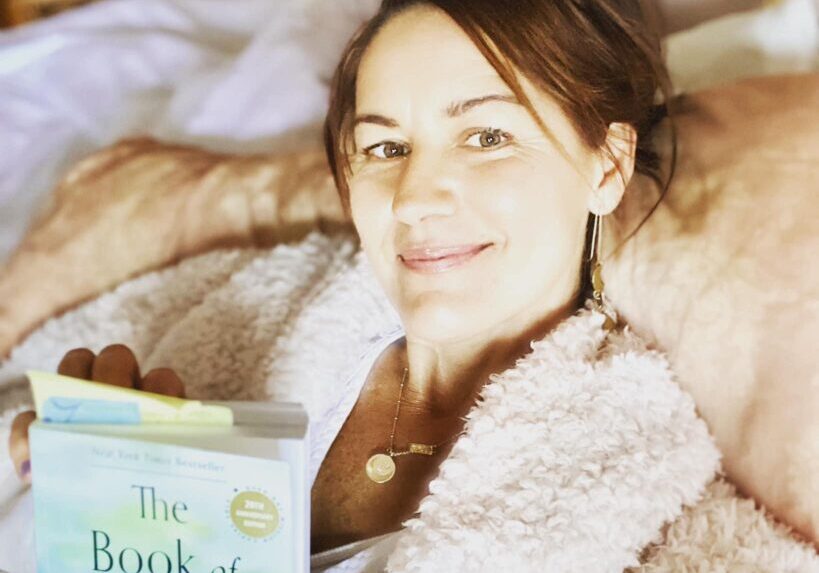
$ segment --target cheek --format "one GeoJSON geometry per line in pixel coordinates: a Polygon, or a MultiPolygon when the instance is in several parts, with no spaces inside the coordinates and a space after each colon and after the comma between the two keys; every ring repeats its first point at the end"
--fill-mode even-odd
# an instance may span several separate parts
{"type": "Polygon", "coordinates": [[[367,180],[361,179],[350,185],[350,203],[352,218],[364,252],[375,274],[387,292],[394,290],[394,248],[392,244],[393,233],[392,194],[386,192],[384,184],[369,177],[367,180]]]}
{"type": "Polygon", "coordinates": [[[528,235],[529,241],[536,241],[539,236],[564,234],[575,227],[578,219],[585,220],[585,207],[586,195],[583,191],[583,181],[574,169],[563,161],[552,160],[548,157],[524,158],[511,157],[484,165],[474,172],[476,185],[481,188],[480,199],[485,215],[497,221],[512,236],[528,235]]]}
{"type": "Polygon", "coordinates": [[[379,238],[383,238],[384,227],[389,225],[391,214],[391,195],[385,192],[385,186],[378,178],[370,177],[360,177],[350,181],[350,204],[353,221],[364,246],[370,245],[379,238]]]}
{"type": "Polygon", "coordinates": [[[482,188],[482,215],[504,235],[505,244],[494,273],[494,287],[489,296],[493,302],[482,306],[496,309],[497,313],[513,315],[522,307],[527,308],[547,303],[562,304],[573,295],[578,280],[587,218],[585,183],[577,171],[565,162],[542,157],[537,161],[507,159],[503,169],[489,166],[478,176],[487,186],[482,188]]]}

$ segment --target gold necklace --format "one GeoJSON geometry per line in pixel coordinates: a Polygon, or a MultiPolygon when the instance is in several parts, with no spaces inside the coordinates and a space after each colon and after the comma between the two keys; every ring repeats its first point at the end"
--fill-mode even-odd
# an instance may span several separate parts
{"type": "Polygon", "coordinates": [[[428,444],[410,443],[407,450],[399,451],[395,451],[394,446],[394,437],[400,410],[403,388],[407,377],[408,369],[405,368],[403,374],[390,437],[390,444],[386,453],[378,453],[371,456],[368,460],[365,468],[368,477],[375,483],[384,483],[390,480],[395,475],[396,469],[395,462],[393,458],[409,454],[417,454],[431,456],[441,444],[430,445],[428,444]]]}

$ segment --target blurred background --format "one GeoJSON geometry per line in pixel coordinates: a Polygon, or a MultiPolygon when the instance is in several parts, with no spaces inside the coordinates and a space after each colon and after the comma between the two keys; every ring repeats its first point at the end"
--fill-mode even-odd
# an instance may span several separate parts
{"type": "Polygon", "coordinates": [[[4,0],[0,6],[2,6],[2,12],[0,12],[0,23],[4,28],[14,26],[53,15],[65,10],[90,2],[91,0],[4,0]]]}

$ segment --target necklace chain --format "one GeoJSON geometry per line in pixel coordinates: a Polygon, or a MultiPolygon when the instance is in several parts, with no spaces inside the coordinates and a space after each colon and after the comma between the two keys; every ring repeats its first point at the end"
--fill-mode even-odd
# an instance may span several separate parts
{"type": "Polygon", "coordinates": [[[366,474],[373,481],[380,484],[390,481],[395,474],[396,468],[394,457],[410,454],[419,454],[429,456],[433,456],[439,446],[451,441],[454,437],[434,445],[414,443],[409,443],[407,450],[395,451],[395,432],[400,412],[400,408],[403,395],[403,389],[407,378],[408,368],[405,368],[403,374],[391,430],[389,447],[386,453],[376,453],[369,458],[365,467],[366,474]]]}
{"type": "Polygon", "coordinates": [[[403,393],[403,389],[407,378],[408,369],[404,368],[402,379],[400,386],[398,398],[395,411],[390,438],[390,443],[387,454],[391,457],[396,457],[409,454],[433,455],[441,443],[432,445],[426,444],[410,443],[408,450],[395,451],[395,447],[394,438],[398,420],[403,393]]]}

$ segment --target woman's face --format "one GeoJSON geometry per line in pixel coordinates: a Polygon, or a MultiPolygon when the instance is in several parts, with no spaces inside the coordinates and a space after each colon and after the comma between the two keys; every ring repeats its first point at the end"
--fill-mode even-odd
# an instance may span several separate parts
{"type": "Polygon", "coordinates": [[[563,151],[548,138],[464,32],[445,13],[431,7],[416,7],[389,20],[369,46],[359,68],[356,98],[355,156],[350,159],[353,171],[349,181],[352,215],[365,251],[380,282],[401,315],[408,336],[437,343],[520,332],[570,302],[577,290],[591,192],[601,173],[600,155],[587,148],[553,99],[521,80],[526,92],[563,151]]]}

